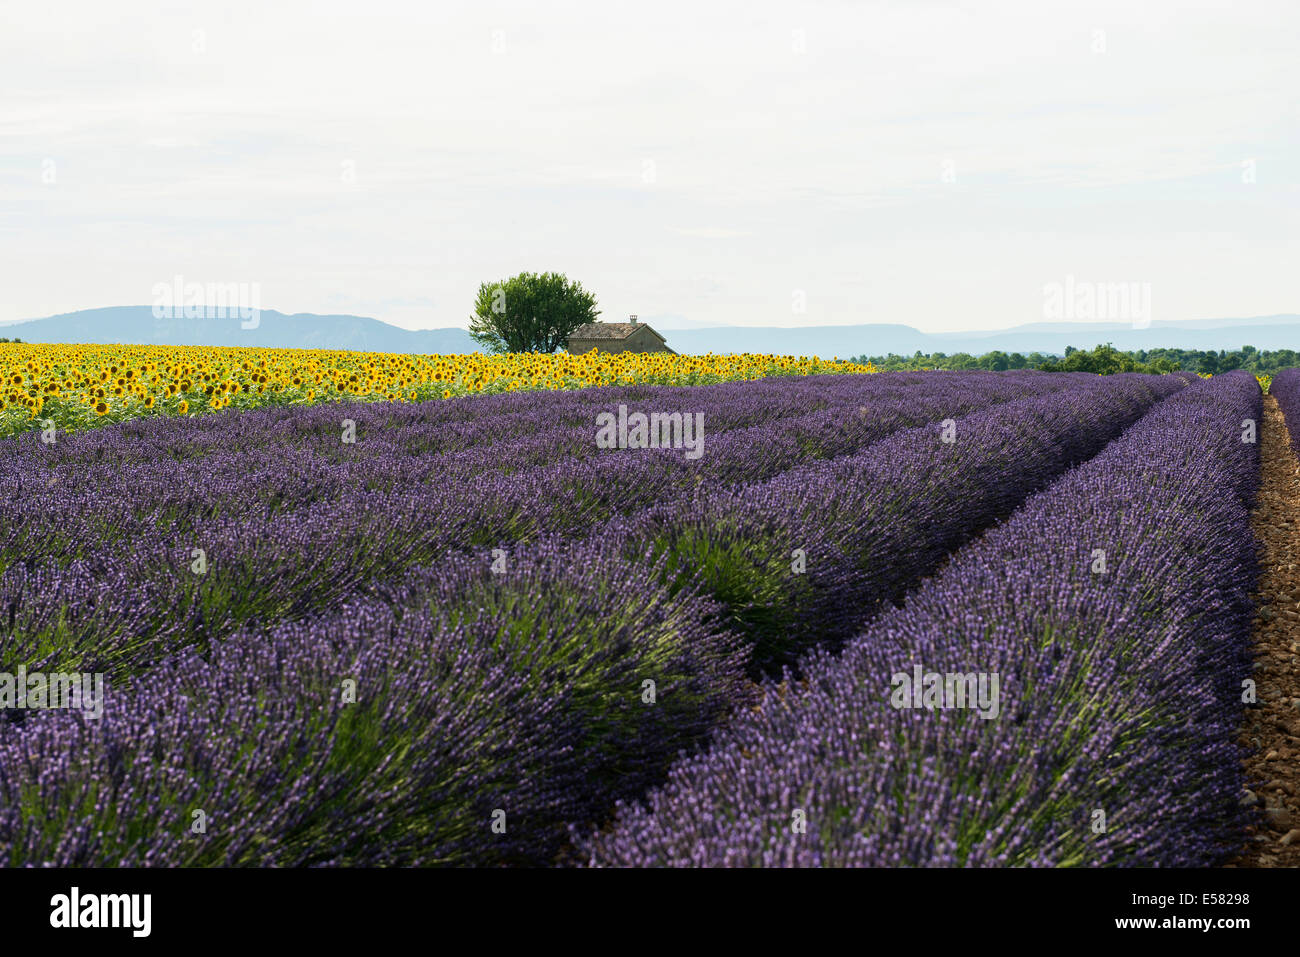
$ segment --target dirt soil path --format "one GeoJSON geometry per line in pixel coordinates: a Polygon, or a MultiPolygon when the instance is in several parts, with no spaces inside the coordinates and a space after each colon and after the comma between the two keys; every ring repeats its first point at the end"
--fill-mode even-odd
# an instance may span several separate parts
{"type": "Polygon", "coordinates": [[[1256,597],[1255,641],[1257,704],[1247,709],[1239,740],[1249,753],[1245,763],[1248,790],[1242,798],[1255,812],[1246,850],[1229,867],[1300,867],[1300,467],[1290,446],[1288,431],[1275,398],[1264,396],[1264,420],[1260,425],[1262,483],[1251,525],[1261,545],[1261,576],[1256,597]]]}

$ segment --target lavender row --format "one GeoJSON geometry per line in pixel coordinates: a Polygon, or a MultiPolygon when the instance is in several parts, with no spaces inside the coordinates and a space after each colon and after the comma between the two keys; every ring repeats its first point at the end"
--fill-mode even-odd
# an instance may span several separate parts
{"type": "MultiPolygon", "coordinates": [[[[547,544],[504,557],[499,567],[466,555],[408,575],[322,618],[249,629],[225,641],[194,645],[152,668],[110,699],[99,723],[63,714],[26,714],[23,726],[0,733],[0,808],[0,843],[14,847],[12,863],[222,864],[549,863],[562,848],[565,822],[599,820],[619,798],[634,797],[659,779],[678,752],[696,746],[745,701],[748,644],[726,630],[721,606],[695,594],[689,576],[663,566],[669,555],[630,558],[627,537],[616,531],[584,545],[547,544]],[[51,833],[43,815],[82,794],[82,816],[51,833]],[[161,722],[174,760],[161,766],[148,756],[161,722]],[[204,834],[186,833],[195,810],[205,815],[204,834]],[[336,702],[353,679],[357,703],[336,702]],[[37,763],[6,759],[20,752],[37,756],[37,763]],[[500,811],[505,831],[491,828],[500,811]],[[101,799],[100,781],[114,782],[101,799]],[[24,769],[43,768],[36,781],[24,769]]],[[[1085,424],[1098,443],[1158,389],[1179,388],[1176,380],[1088,377],[1060,395],[1012,402],[997,411],[958,419],[951,448],[931,428],[904,432],[883,460],[897,467],[905,451],[943,457],[926,465],[935,481],[961,475],[960,462],[1014,461],[1024,482],[1080,443],[1055,432],[1085,424]],[[1007,440],[1039,429],[1053,437],[1034,443],[1007,440]]],[[[126,652],[134,651],[138,627],[117,632],[126,652]]],[[[102,586],[92,610],[114,601],[115,588],[102,586]]],[[[293,549],[310,566],[321,553],[310,547],[293,549]]],[[[58,591],[48,583],[30,581],[34,597],[58,591]]],[[[845,522],[853,510],[843,502],[832,514],[845,522]]],[[[92,632],[103,639],[105,622],[92,618],[92,632]]],[[[165,595],[154,603],[176,613],[165,595]]],[[[95,670],[82,655],[78,670],[95,670]]]]}
{"type": "Polygon", "coordinates": [[[1289,434],[1291,447],[1295,453],[1300,454],[1300,369],[1293,368],[1281,371],[1272,377],[1269,387],[1269,393],[1276,398],[1279,407],[1283,414],[1289,434]]]}
{"type": "Polygon", "coordinates": [[[724,714],[747,700],[743,647],[717,625],[711,603],[646,583],[646,570],[599,546],[559,547],[513,563],[505,574],[462,559],[418,574],[385,600],[358,601],[326,621],[281,624],[267,632],[246,632],[212,648],[208,660],[186,651],[124,686],[110,683],[98,721],[72,711],[27,711],[21,725],[0,722],[0,866],[354,865],[543,864],[553,861],[566,840],[565,821],[593,819],[661,777],[680,747],[705,735],[724,714]]]}
{"type": "Polygon", "coordinates": [[[572,462],[498,478],[482,476],[456,484],[380,490],[370,486],[360,465],[357,479],[324,495],[283,464],[276,471],[283,503],[273,510],[235,513],[212,504],[183,518],[153,507],[166,491],[144,481],[128,480],[129,503],[115,508],[91,491],[52,490],[43,506],[29,513],[15,503],[4,554],[24,557],[0,575],[0,651],[7,662],[125,672],[139,670],[169,650],[224,638],[243,622],[271,622],[325,611],[412,566],[436,561],[449,552],[506,547],[556,533],[583,536],[615,515],[692,494],[694,490],[771,476],[814,455],[835,456],[858,450],[900,429],[1025,390],[1097,387],[1099,378],[964,376],[943,379],[939,395],[876,402],[870,415],[829,411],[781,420],[769,428],[741,429],[714,439],[706,456],[694,462],[671,450],[624,451],[590,463],[572,462]]]}
{"type": "Polygon", "coordinates": [[[784,390],[705,387],[695,390],[643,387],[596,390],[602,397],[576,392],[551,394],[530,411],[495,412],[498,396],[421,404],[331,404],[293,409],[269,407],[245,413],[131,422],[115,428],[62,438],[48,447],[34,437],[0,444],[0,463],[15,495],[31,499],[46,495],[51,488],[65,495],[91,490],[100,502],[136,507],[137,488],[148,487],[151,511],[183,515],[189,510],[241,508],[275,502],[310,489],[325,494],[348,482],[364,481],[379,472],[389,479],[399,469],[403,482],[442,481],[462,467],[515,469],[532,461],[547,462],[595,452],[593,422],[615,402],[653,401],[679,411],[684,404],[707,415],[713,432],[721,432],[834,406],[852,405],[859,394],[896,393],[909,387],[905,381],[872,382],[877,377],[839,376],[788,384],[784,390]],[[478,416],[448,414],[448,405],[469,406],[478,416]]]}
{"type": "MultiPolygon", "coordinates": [[[[540,558],[511,554],[498,569],[465,557],[410,576],[405,584],[374,587],[374,601],[355,602],[327,618],[252,630],[206,649],[207,661],[193,649],[155,667],[109,705],[102,725],[52,713],[29,716],[22,729],[9,729],[12,753],[37,754],[41,765],[59,769],[33,782],[20,770],[0,779],[1,839],[14,845],[13,863],[548,863],[561,848],[564,822],[598,820],[617,798],[636,795],[659,777],[677,751],[697,745],[746,695],[740,677],[748,649],[720,627],[721,609],[651,561],[621,559],[627,543],[616,535],[581,546],[543,546],[540,558]],[[60,833],[41,823],[45,808],[66,806],[69,794],[94,794],[103,780],[114,780],[113,805],[94,803],[60,833]],[[192,757],[160,769],[147,758],[151,729],[165,715],[179,715],[165,727],[192,757]],[[368,709],[322,708],[352,671],[368,709]],[[196,809],[210,819],[204,837],[186,836],[184,827],[196,809]]],[[[1057,400],[1098,429],[1133,402],[1151,401],[1144,388],[1176,389],[1181,381],[1089,378],[1057,400]]],[[[969,437],[962,453],[1004,450],[1006,436],[962,420],[955,434],[969,437]]],[[[1032,400],[1007,406],[1001,423],[1052,429],[1064,421],[1036,415],[1032,400]]],[[[1022,446],[1024,470],[1071,445],[1068,441],[1022,446]]],[[[935,437],[922,429],[911,434],[916,444],[935,437]]]]}
{"type": "MultiPolygon", "coordinates": [[[[577,428],[589,439],[596,416],[621,404],[670,412],[705,411],[712,431],[719,432],[860,400],[864,402],[927,385],[915,373],[878,375],[825,376],[687,387],[635,385],[571,391],[512,394],[420,403],[330,403],[307,407],[265,407],[247,412],[204,417],[137,420],[97,433],[66,435],[39,460],[52,470],[65,463],[79,467],[92,463],[107,463],[122,471],[161,460],[176,465],[214,456],[224,460],[232,449],[308,453],[334,462],[341,453],[364,451],[341,447],[342,421],[353,421],[357,434],[374,440],[373,455],[398,454],[420,458],[525,441],[540,434],[567,435],[577,428]]],[[[0,444],[0,463],[19,471],[31,464],[28,441],[0,444]]],[[[59,476],[65,481],[76,478],[70,471],[59,476]]]]}
{"type": "Polygon", "coordinates": [[[738,718],[709,751],[676,765],[668,782],[642,805],[624,805],[613,826],[579,840],[593,866],[791,866],[1214,865],[1234,854],[1243,833],[1242,772],[1235,738],[1249,689],[1250,594],[1257,569],[1248,511],[1258,483],[1258,453],[1249,433],[1261,410],[1259,387],[1247,373],[1233,373],[1192,386],[1159,405],[1105,451],[1029,501],[1010,521],[955,555],[945,570],[835,655],[816,651],[803,661],[804,682],[794,695],[768,686],[762,706],[738,718]]]}
{"type": "MultiPolygon", "coordinates": [[[[558,474],[568,474],[581,458],[597,458],[608,468],[642,453],[601,450],[595,442],[597,413],[612,410],[586,399],[573,401],[579,423],[554,421],[564,407],[551,408],[532,420],[526,436],[493,443],[493,417],[485,413],[482,443],[456,452],[435,454],[440,425],[421,421],[409,407],[393,407],[390,420],[382,419],[374,404],[361,407],[349,444],[340,428],[340,406],[294,410],[265,409],[243,414],[133,424],[66,438],[47,448],[34,436],[0,444],[6,495],[0,503],[0,561],[14,553],[59,556],[57,542],[41,541],[40,533],[54,527],[83,542],[141,539],[163,530],[181,531],[205,515],[261,520],[313,501],[335,499],[353,490],[372,491],[435,485],[457,499],[476,491],[470,482],[491,486],[505,475],[544,476],[547,464],[558,474]]],[[[1064,385],[1047,375],[998,376],[985,374],[919,384],[883,376],[828,377],[812,386],[798,381],[787,395],[751,394],[705,386],[699,390],[675,389],[658,398],[695,410],[708,424],[710,446],[731,430],[748,428],[751,447],[773,423],[805,424],[806,429],[836,414],[851,422],[860,408],[902,407],[907,400],[933,399],[935,409],[949,405],[959,411],[1011,399],[1020,391],[1056,390],[1064,385]]]]}
{"type": "Polygon", "coordinates": [[[614,526],[629,542],[629,554],[666,558],[665,569],[701,579],[706,589],[728,607],[733,628],[755,645],[754,666],[769,669],[786,663],[815,643],[843,641],[885,604],[898,599],[958,546],[1016,508],[1024,499],[1073,466],[1093,456],[1160,399],[1186,386],[1183,377],[1125,376],[1086,377],[1064,392],[1001,405],[951,422],[896,433],[862,453],[798,467],[759,485],[713,491],[682,502],[651,509],[614,526]]]}

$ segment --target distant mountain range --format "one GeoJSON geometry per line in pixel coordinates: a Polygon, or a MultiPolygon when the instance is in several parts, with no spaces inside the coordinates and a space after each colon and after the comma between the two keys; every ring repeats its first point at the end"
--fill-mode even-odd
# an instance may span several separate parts
{"type": "MultiPolygon", "coordinates": [[[[1174,347],[1199,350],[1232,350],[1248,344],[1261,349],[1300,348],[1300,315],[1288,314],[1261,317],[1152,322],[1148,328],[1136,329],[1129,323],[1083,322],[1039,322],[1002,330],[956,333],[926,333],[902,324],[778,327],[709,326],[678,316],[641,316],[642,320],[667,335],[669,345],[680,354],[741,352],[848,357],[862,355],[930,353],[1040,352],[1061,355],[1069,345],[1086,350],[1105,341],[1122,350],[1174,347]]],[[[124,306],[86,310],[47,318],[0,325],[3,336],[29,342],[158,344],[330,349],[404,353],[470,353],[478,350],[465,329],[406,330],[372,318],[344,315],[285,314],[263,309],[257,328],[243,329],[240,319],[155,319],[151,306],[124,306]]]]}
{"type": "Polygon", "coordinates": [[[346,315],[283,314],[272,310],[261,310],[256,328],[245,329],[240,318],[154,318],[152,305],[108,307],[81,311],[2,326],[1,337],[21,338],[24,342],[233,346],[275,348],[333,349],[401,353],[470,353],[478,349],[464,329],[452,328],[411,331],[371,318],[346,315]]]}
{"type": "Polygon", "coordinates": [[[1300,351],[1300,315],[1290,314],[1236,319],[1151,322],[1147,329],[1135,329],[1131,323],[1079,322],[1040,322],[1002,330],[955,333],[926,333],[902,324],[879,324],[844,326],[722,328],[678,331],[667,337],[669,346],[682,353],[745,351],[784,354],[850,357],[942,352],[980,354],[999,350],[1005,352],[1063,354],[1068,346],[1086,350],[1106,341],[1124,351],[1164,347],[1197,350],[1233,350],[1249,344],[1261,349],[1291,348],[1300,351]]]}

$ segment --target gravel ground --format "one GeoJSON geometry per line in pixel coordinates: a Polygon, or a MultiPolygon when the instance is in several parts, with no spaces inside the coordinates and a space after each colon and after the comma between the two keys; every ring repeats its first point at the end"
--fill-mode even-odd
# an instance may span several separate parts
{"type": "Polygon", "coordinates": [[[1275,398],[1264,397],[1264,421],[1260,426],[1262,484],[1252,524],[1261,546],[1262,572],[1257,599],[1258,615],[1255,621],[1256,681],[1257,704],[1248,709],[1239,740],[1247,750],[1245,764],[1248,790],[1242,800],[1257,811],[1244,853],[1228,867],[1300,867],[1300,467],[1290,446],[1286,425],[1275,398]]]}

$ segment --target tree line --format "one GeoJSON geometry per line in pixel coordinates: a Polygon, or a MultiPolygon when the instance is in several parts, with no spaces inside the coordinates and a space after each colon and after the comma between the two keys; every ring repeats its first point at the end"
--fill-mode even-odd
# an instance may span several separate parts
{"type": "Polygon", "coordinates": [[[1064,357],[1037,352],[1027,353],[995,351],[976,356],[968,353],[947,354],[940,352],[925,354],[918,351],[911,357],[892,354],[884,356],[860,356],[852,360],[861,363],[870,362],[880,371],[917,371],[933,369],[1002,371],[1012,369],[1034,369],[1057,372],[1079,371],[1106,374],[1125,372],[1166,373],[1180,370],[1213,374],[1242,369],[1258,374],[1271,374],[1284,369],[1300,366],[1300,352],[1291,349],[1259,350],[1249,344],[1235,351],[1193,350],[1167,348],[1121,352],[1107,342],[1087,351],[1067,346],[1064,357]]]}

